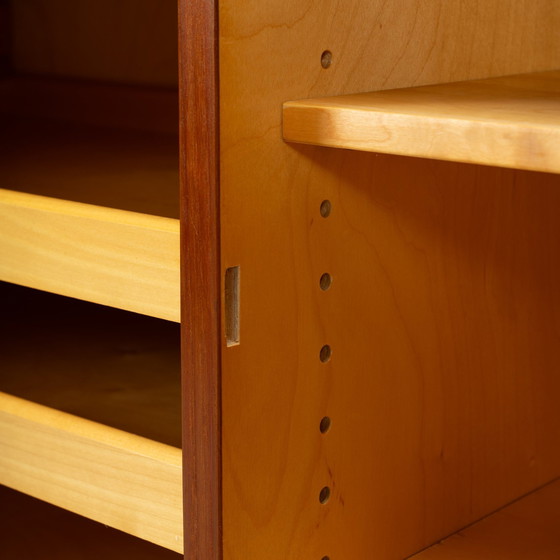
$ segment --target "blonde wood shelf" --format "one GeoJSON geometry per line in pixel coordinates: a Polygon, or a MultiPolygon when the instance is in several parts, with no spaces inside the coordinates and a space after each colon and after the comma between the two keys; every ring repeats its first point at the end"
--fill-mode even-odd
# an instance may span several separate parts
{"type": "Polygon", "coordinates": [[[558,480],[534,492],[475,524],[455,534],[438,544],[414,556],[409,560],[527,560],[557,560],[560,556],[560,482],[558,480]]]}
{"type": "Polygon", "coordinates": [[[3,360],[0,376],[0,483],[173,550],[180,551],[182,545],[180,388],[179,329],[176,324],[5,284],[0,286],[0,309],[5,327],[0,345],[3,360]]]}
{"type": "Polygon", "coordinates": [[[179,321],[179,224],[177,220],[0,189],[0,279],[6,281],[169,320],[179,321]]]}
{"type": "Polygon", "coordinates": [[[73,297],[179,322],[179,256],[177,92],[169,89],[110,85],[77,81],[26,77],[14,77],[0,83],[1,112],[7,110],[0,133],[0,251],[2,255],[0,279],[73,297]]]}
{"type": "Polygon", "coordinates": [[[178,552],[182,552],[182,470],[180,449],[169,446],[0,392],[0,482],[9,487],[178,552]]]}
{"type": "Polygon", "coordinates": [[[489,79],[295,101],[285,102],[283,112],[283,134],[286,141],[330,147],[454,161],[548,172],[560,173],[560,70],[489,79]]]}

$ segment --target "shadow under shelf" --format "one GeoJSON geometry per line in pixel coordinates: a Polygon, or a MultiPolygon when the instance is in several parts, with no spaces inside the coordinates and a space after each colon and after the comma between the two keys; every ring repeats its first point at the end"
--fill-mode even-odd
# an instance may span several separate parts
{"type": "Polygon", "coordinates": [[[6,284],[0,290],[2,317],[0,392],[0,483],[178,552],[182,550],[182,462],[180,446],[180,388],[179,325],[6,284]]]}

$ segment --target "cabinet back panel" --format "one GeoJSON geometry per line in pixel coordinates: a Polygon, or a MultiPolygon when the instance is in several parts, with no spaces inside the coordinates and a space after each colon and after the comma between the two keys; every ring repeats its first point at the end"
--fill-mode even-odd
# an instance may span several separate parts
{"type": "Polygon", "coordinates": [[[17,73],[66,76],[112,82],[169,86],[177,86],[177,4],[171,0],[66,0],[12,0],[10,6],[12,29],[12,66],[17,73]]]}
{"type": "Polygon", "coordinates": [[[281,104],[287,100],[551,69],[560,66],[560,5],[555,1],[454,0],[386,2],[374,0],[220,3],[220,76],[222,268],[240,266],[240,345],[223,348],[223,505],[224,555],[227,560],[347,558],[393,560],[404,558],[557,475],[560,469],[558,401],[557,354],[560,270],[556,257],[560,232],[554,210],[560,202],[557,176],[283,144],[281,137],[281,104]],[[326,271],[332,275],[332,287],[322,291],[319,280],[326,271]],[[327,49],[332,52],[332,65],[324,70],[320,55],[327,49]],[[322,363],[319,352],[324,345],[331,346],[331,358],[322,363]],[[331,215],[321,216],[321,201],[331,200],[331,215]],[[321,434],[320,421],[328,415],[331,429],[321,434]],[[331,499],[321,504],[320,491],[328,485],[331,499]]]}

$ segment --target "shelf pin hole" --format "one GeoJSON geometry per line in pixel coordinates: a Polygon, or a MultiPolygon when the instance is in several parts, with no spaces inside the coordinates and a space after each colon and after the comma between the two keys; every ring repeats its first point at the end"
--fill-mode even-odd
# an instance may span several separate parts
{"type": "Polygon", "coordinates": [[[326,69],[330,67],[332,63],[332,60],[333,56],[331,51],[329,50],[325,50],[321,55],[321,65],[323,69],[326,69]]]}
{"type": "Polygon", "coordinates": [[[328,273],[323,273],[320,279],[320,287],[322,291],[326,291],[331,287],[332,283],[332,276],[328,273]]]}
{"type": "Polygon", "coordinates": [[[329,431],[329,430],[331,426],[331,418],[327,416],[326,416],[321,419],[320,426],[320,432],[324,434],[329,431]]]}
{"type": "Polygon", "coordinates": [[[330,200],[323,200],[320,206],[320,213],[323,218],[327,218],[330,215],[331,211],[331,204],[330,200]]]}
{"type": "Polygon", "coordinates": [[[331,347],[328,345],[325,345],[321,348],[319,356],[322,363],[325,363],[329,361],[331,357],[332,353],[331,347]]]}

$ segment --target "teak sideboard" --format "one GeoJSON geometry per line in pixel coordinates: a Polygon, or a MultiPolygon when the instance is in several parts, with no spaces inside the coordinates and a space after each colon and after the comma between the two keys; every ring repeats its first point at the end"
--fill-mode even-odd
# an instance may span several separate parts
{"type": "Polygon", "coordinates": [[[558,560],[560,553],[560,99],[560,3],[553,0],[291,0],[247,1],[178,0],[154,0],[0,0],[0,357],[0,557],[5,558],[111,558],[217,560],[558,560]]]}

